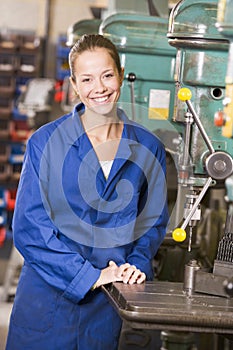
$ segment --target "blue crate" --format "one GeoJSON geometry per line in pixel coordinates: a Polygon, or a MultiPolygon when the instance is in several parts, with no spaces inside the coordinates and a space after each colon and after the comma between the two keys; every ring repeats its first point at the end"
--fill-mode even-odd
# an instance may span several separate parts
{"type": "Polygon", "coordinates": [[[15,108],[14,106],[12,113],[12,119],[15,120],[27,121],[28,117],[26,114],[21,114],[16,106],[15,108]]]}
{"type": "Polygon", "coordinates": [[[5,209],[7,206],[7,190],[4,188],[0,188],[0,209],[5,209]]]}
{"type": "Polygon", "coordinates": [[[67,58],[68,60],[69,50],[70,52],[70,47],[66,46],[66,42],[67,40],[66,36],[61,36],[58,38],[57,51],[57,57],[62,58],[67,58]]]}
{"type": "Polygon", "coordinates": [[[7,211],[4,209],[0,208],[0,227],[5,226],[7,222],[7,211]]]}
{"type": "Polygon", "coordinates": [[[56,79],[59,80],[64,80],[65,77],[70,75],[70,72],[68,62],[67,60],[62,58],[58,58],[57,60],[56,67],[56,79]]]}
{"type": "Polygon", "coordinates": [[[9,163],[13,165],[22,164],[23,162],[25,150],[25,144],[23,143],[16,143],[11,145],[11,149],[9,159],[9,163]]]}

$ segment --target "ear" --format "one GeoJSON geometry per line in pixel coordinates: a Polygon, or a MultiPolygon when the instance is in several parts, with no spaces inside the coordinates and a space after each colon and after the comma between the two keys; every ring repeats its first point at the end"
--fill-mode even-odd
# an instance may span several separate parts
{"type": "Polygon", "coordinates": [[[73,78],[70,76],[69,79],[70,83],[72,86],[76,95],[78,95],[77,87],[75,82],[73,78]]]}
{"type": "Polygon", "coordinates": [[[120,85],[122,85],[124,78],[124,67],[121,67],[120,81],[120,85]]]}

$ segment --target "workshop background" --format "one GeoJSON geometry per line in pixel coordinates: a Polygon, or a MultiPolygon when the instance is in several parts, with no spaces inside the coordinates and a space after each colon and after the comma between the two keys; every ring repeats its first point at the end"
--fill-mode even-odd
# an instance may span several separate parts
{"type": "MultiPolygon", "coordinates": [[[[201,267],[204,271],[204,277],[197,273],[197,285],[189,287],[196,291],[227,298],[233,295],[232,273],[233,251],[232,234],[233,197],[232,184],[233,154],[232,124],[223,116],[226,112],[233,120],[231,104],[225,98],[225,91],[232,95],[232,90],[227,85],[232,80],[226,79],[228,62],[233,59],[229,54],[229,41],[233,36],[232,23],[224,37],[225,27],[217,28],[217,10],[225,10],[226,1],[208,0],[65,0],[9,0],[5,2],[0,1],[0,219],[0,350],[4,349],[12,304],[23,259],[13,247],[11,224],[17,188],[22,165],[26,142],[31,133],[45,123],[69,112],[77,101],[69,84],[68,53],[75,40],[84,33],[101,33],[109,37],[117,46],[125,72],[120,103],[130,117],[150,129],[164,142],[167,153],[167,174],[169,208],[171,218],[166,238],[154,260],[155,280],[173,283],[191,283],[184,277],[188,267],[192,273],[201,267]],[[183,87],[190,88],[178,97],[178,90],[183,87]],[[218,285],[212,285],[214,271],[218,285]],[[220,270],[221,278],[217,278],[220,270]]],[[[213,331],[172,332],[147,330],[133,330],[125,323],[118,350],[190,350],[233,350],[230,338],[213,331]]],[[[231,21],[233,1],[229,0],[227,21],[231,21]]]]}

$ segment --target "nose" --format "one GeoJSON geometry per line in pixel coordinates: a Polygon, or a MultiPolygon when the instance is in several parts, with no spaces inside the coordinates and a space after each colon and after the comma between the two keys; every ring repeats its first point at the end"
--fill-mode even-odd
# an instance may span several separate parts
{"type": "Polygon", "coordinates": [[[95,85],[95,92],[98,93],[102,93],[106,91],[107,89],[103,81],[101,80],[103,79],[97,79],[95,85]]]}

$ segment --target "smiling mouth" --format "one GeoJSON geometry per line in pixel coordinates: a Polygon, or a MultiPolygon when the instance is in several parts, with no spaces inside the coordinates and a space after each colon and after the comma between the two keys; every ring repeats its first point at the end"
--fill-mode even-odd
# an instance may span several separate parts
{"type": "Polygon", "coordinates": [[[98,103],[104,103],[105,102],[109,99],[109,95],[107,96],[95,98],[93,98],[94,101],[98,103]]]}

